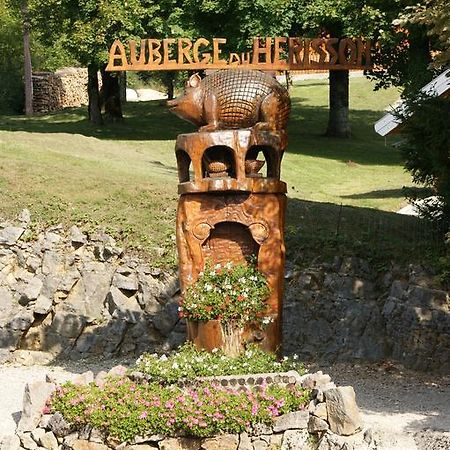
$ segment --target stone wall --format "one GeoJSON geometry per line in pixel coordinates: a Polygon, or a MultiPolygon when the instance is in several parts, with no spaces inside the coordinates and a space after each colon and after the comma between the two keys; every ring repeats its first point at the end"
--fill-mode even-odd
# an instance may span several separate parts
{"type": "MultiPolygon", "coordinates": [[[[84,234],[75,226],[68,231],[56,226],[34,237],[29,227],[29,213],[25,210],[16,224],[0,223],[0,353],[3,359],[29,351],[37,350],[47,352],[49,356],[62,355],[67,357],[138,355],[145,351],[169,350],[185,340],[185,323],[178,319],[177,306],[179,291],[177,274],[160,270],[155,265],[124,254],[111,237],[101,232],[84,234]]],[[[298,354],[304,360],[340,361],[356,359],[374,361],[393,359],[411,368],[450,373],[450,293],[433,287],[433,276],[422,267],[393,267],[378,275],[366,261],[356,258],[336,258],[332,264],[322,264],[298,271],[287,271],[286,290],[284,306],[284,352],[298,354]]]]}
{"type": "Polygon", "coordinates": [[[32,239],[32,234],[28,227],[30,214],[24,210],[17,224],[0,224],[0,352],[5,360],[13,350],[37,350],[73,358],[101,355],[105,357],[126,354],[139,354],[145,351],[166,350],[181,343],[185,337],[184,323],[179,322],[177,310],[178,279],[175,273],[164,272],[156,267],[125,255],[112,238],[101,232],[86,235],[75,226],[66,232],[60,227],[54,227],[32,239]]]}
{"type": "Polygon", "coordinates": [[[373,361],[392,359],[414,369],[435,371],[443,373],[450,373],[450,300],[448,291],[432,287],[435,283],[431,272],[422,267],[412,266],[408,268],[392,267],[380,275],[364,260],[357,258],[336,258],[332,264],[323,264],[293,273],[287,283],[284,310],[284,349],[288,352],[297,352],[303,360],[341,361],[358,359],[373,361]]]}
{"type": "Polygon", "coordinates": [[[87,69],[83,68],[67,68],[56,71],[55,73],[49,72],[37,72],[33,73],[33,107],[35,112],[40,113],[45,113],[69,107],[77,107],[88,104],[87,82],[88,78],[87,69]]]}

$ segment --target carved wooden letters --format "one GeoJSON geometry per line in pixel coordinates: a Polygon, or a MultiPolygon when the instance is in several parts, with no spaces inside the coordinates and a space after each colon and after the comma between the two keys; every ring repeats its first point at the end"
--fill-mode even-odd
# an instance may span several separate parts
{"type": "Polygon", "coordinates": [[[367,40],[346,38],[320,38],[312,39],[297,37],[253,38],[252,51],[239,54],[232,52],[226,55],[224,49],[228,40],[224,38],[214,38],[210,40],[201,37],[193,42],[189,38],[142,39],[139,45],[134,41],[129,41],[127,47],[118,40],[113,43],[110,50],[107,70],[114,71],[136,70],[140,71],[155,70],[192,70],[233,68],[237,66],[248,69],[269,70],[333,70],[366,69],[371,68],[371,42],[367,40]]]}

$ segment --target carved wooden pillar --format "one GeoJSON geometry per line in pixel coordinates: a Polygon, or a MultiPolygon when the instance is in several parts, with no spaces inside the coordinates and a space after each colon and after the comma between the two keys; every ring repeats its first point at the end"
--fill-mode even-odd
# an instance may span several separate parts
{"type": "MultiPolygon", "coordinates": [[[[246,329],[245,338],[249,341],[258,342],[265,350],[276,351],[281,344],[281,317],[285,258],[284,235],[284,223],[286,200],[286,184],[280,180],[280,164],[286,145],[286,131],[265,131],[255,128],[202,132],[178,135],[176,149],[179,177],[179,192],[180,196],[177,215],[177,242],[179,257],[181,291],[197,280],[199,272],[203,270],[206,259],[216,263],[241,262],[250,255],[255,255],[258,268],[267,278],[271,293],[267,301],[269,316],[274,320],[266,329],[246,329]],[[265,175],[258,173],[265,162],[265,175]]],[[[214,348],[220,340],[220,328],[211,326],[207,342],[198,340],[195,329],[189,326],[188,337],[200,346],[214,348]]]]}

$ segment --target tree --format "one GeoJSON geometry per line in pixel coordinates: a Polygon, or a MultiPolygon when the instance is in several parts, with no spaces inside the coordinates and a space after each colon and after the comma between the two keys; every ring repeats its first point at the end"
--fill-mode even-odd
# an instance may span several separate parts
{"type": "Polygon", "coordinates": [[[28,7],[28,0],[23,0],[20,5],[22,15],[23,29],[23,44],[24,66],[24,80],[25,102],[25,115],[33,115],[33,90],[32,71],[32,67],[30,45],[30,25],[28,7]]]}
{"type": "Polygon", "coordinates": [[[23,60],[17,56],[23,54],[22,41],[21,21],[19,11],[10,7],[6,0],[0,0],[0,104],[0,110],[19,112],[23,106],[23,86],[22,82],[23,70],[23,60]]]}
{"type": "MultiPolygon", "coordinates": [[[[372,39],[376,36],[376,32],[384,20],[384,16],[382,11],[374,1],[372,6],[368,1],[358,0],[296,0],[297,13],[291,29],[291,35],[305,35],[313,37],[321,36],[338,38],[349,37],[362,37],[372,39]]],[[[329,117],[326,135],[334,137],[348,138],[351,134],[351,130],[349,118],[349,70],[330,71],[329,103],[330,103],[329,117]]]]}
{"type": "MultiPolygon", "coordinates": [[[[144,27],[149,17],[158,10],[157,3],[152,0],[129,0],[125,2],[117,0],[30,0],[30,10],[35,28],[39,31],[43,41],[49,46],[58,41],[80,64],[87,66],[88,74],[89,114],[90,121],[96,124],[102,123],[100,96],[98,86],[98,72],[107,62],[108,49],[113,40],[117,38],[124,40],[140,37],[144,32],[144,27]]],[[[117,77],[117,74],[105,74],[106,84],[112,89],[104,91],[104,105],[114,105],[108,112],[112,116],[121,116],[120,103],[110,97],[121,98],[116,89],[117,83],[109,82],[108,77],[117,77]]]]}
{"type": "Polygon", "coordinates": [[[406,13],[401,13],[395,24],[406,26],[418,24],[427,27],[427,35],[436,38],[436,44],[434,64],[437,66],[450,64],[450,5],[447,0],[426,0],[425,4],[413,6],[407,9],[406,13]]]}

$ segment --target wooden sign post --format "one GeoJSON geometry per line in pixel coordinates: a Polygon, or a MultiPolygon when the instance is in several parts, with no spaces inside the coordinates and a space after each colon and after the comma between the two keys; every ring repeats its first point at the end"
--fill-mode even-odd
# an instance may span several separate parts
{"type": "Polygon", "coordinates": [[[280,178],[281,161],[287,144],[286,127],[290,110],[289,92],[271,76],[263,71],[368,69],[371,65],[370,42],[359,39],[317,39],[276,37],[254,38],[252,51],[225,55],[223,49],[227,39],[221,38],[191,40],[186,38],[172,39],[142,39],[139,46],[132,40],[126,46],[117,40],[112,44],[107,70],[118,71],[232,69],[236,70],[217,70],[203,79],[196,73],[187,81],[185,93],[176,99],[167,102],[172,112],[200,127],[198,132],[179,135],[175,147],[179,178],[179,199],[177,215],[177,242],[181,291],[183,296],[210,263],[219,268],[234,264],[245,264],[248,259],[256,261],[258,271],[265,276],[270,292],[265,302],[264,320],[247,323],[241,332],[232,335],[239,336],[239,342],[231,346],[227,341],[229,324],[224,324],[219,316],[215,319],[188,321],[188,337],[198,347],[210,350],[216,347],[227,348],[244,348],[246,343],[255,342],[268,351],[279,351],[281,343],[282,306],[285,256],[284,223],[286,200],[286,185],[280,178]],[[259,173],[264,165],[266,173],[259,173]]]}

